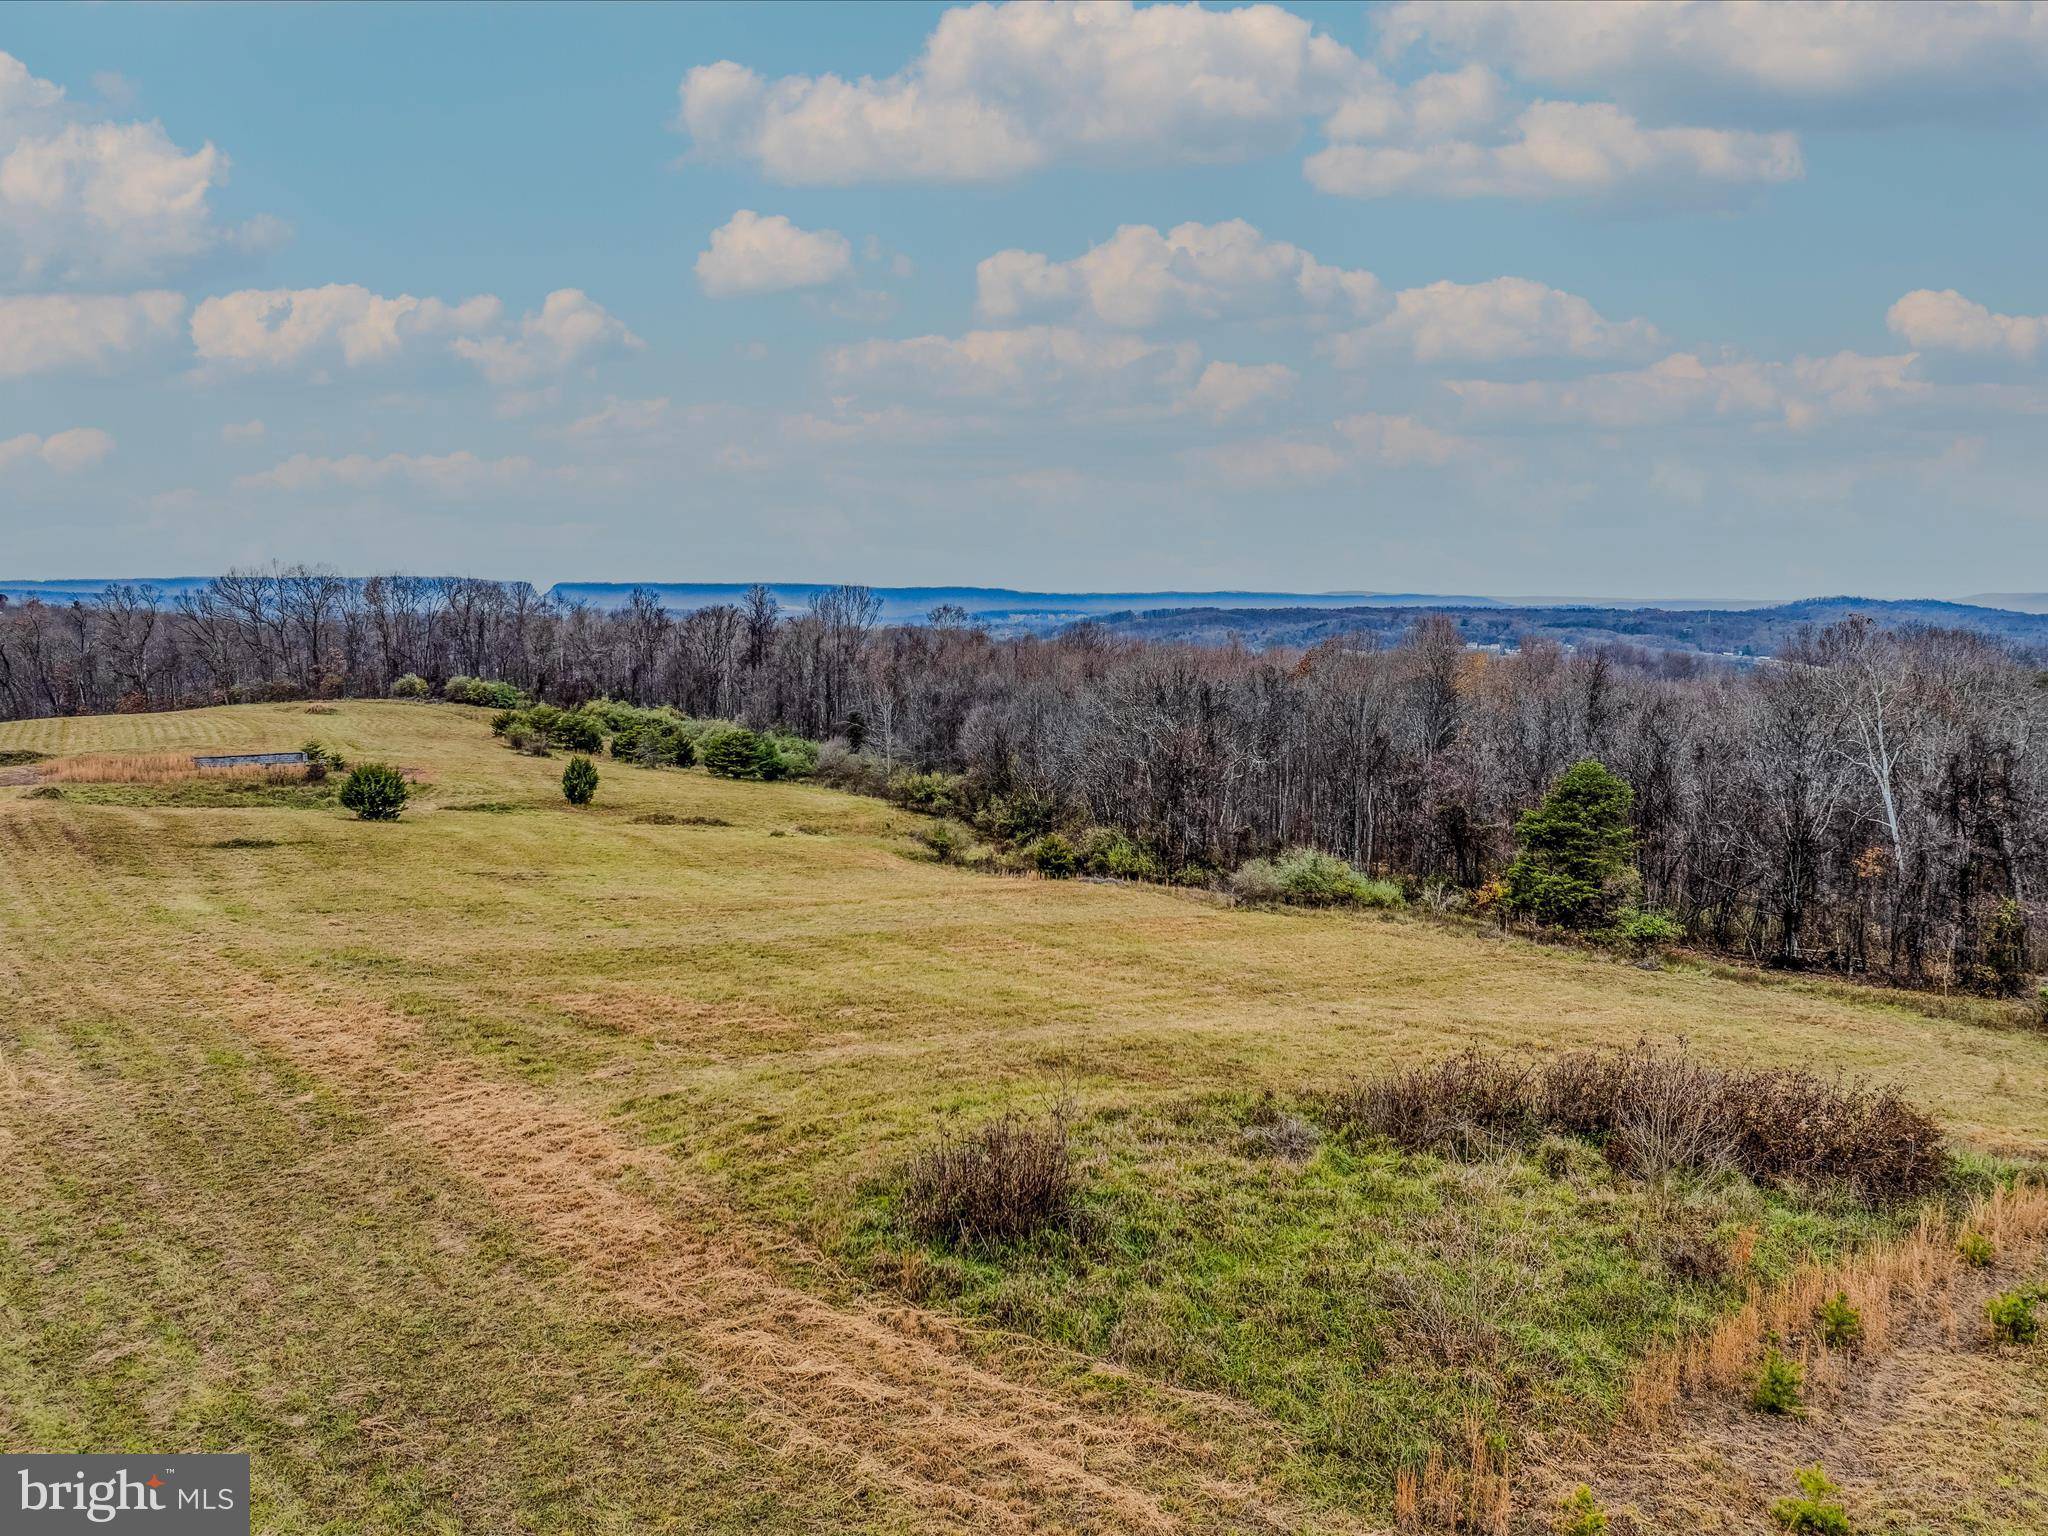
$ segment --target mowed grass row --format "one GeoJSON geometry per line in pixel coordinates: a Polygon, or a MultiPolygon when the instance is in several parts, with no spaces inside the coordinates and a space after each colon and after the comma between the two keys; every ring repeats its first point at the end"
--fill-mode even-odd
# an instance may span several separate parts
{"type": "Polygon", "coordinates": [[[912,1530],[912,1515],[833,1467],[760,1446],[742,1413],[699,1392],[695,1365],[624,1309],[576,1284],[562,1265],[399,1130],[368,1117],[315,1077],[212,1022],[151,969],[151,943],[119,944],[122,891],[97,858],[59,864],[72,840],[4,838],[8,874],[32,851],[43,866],[0,893],[0,934],[10,963],[0,971],[0,1141],[9,1174],[0,1195],[0,1436],[10,1446],[48,1450],[253,1450],[257,1527],[267,1532],[912,1530]]]}
{"type": "MultiPolygon", "coordinates": [[[[1381,1270],[1441,1270],[1451,1302],[1527,1292],[1482,1400],[1552,1414],[1569,1401],[1609,1404],[1634,1352],[1715,1304],[1621,1255],[1643,1218],[1612,1181],[1545,1178],[1508,1163],[1489,1173],[1324,1145],[1300,1162],[1257,1156],[1242,1135],[1264,1092],[1294,1104],[1313,1089],[1475,1043],[1523,1052],[1683,1037],[1707,1057],[1843,1070],[1896,1080],[1979,1150],[2024,1154],[2048,1149],[2048,1041],[1833,988],[1746,985],[1683,969],[1657,973],[1421,923],[1229,910],[1198,894],[968,875],[909,858],[903,812],[825,791],[611,766],[589,811],[563,805],[555,762],[518,757],[491,742],[482,711],[372,703],[0,726],[0,750],[163,750],[166,738],[255,750],[319,738],[351,758],[380,757],[420,771],[422,799],[400,824],[371,827],[324,809],[39,802],[0,788],[0,828],[30,817],[97,900],[20,899],[10,937],[83,960],[111,948],[196,955],[327,1007],[377,1007],[418,1022],[418,1051],[495,1072],[666,1149],[681,1175],[801,1242],[795,1267],[817,1286],[879,1285],[1257,1407],[1300,1449],[1299,1483],[1333,1502],[1376,1501],[1388,1459],[1413,1452],[1412,1431],[1469,1403],[1428,1373],[1389,1368],[1381,1270]],[[915,1254],[888,1225],[890,1170],[934,1134],[1070,1098],[1099,1216],[1094,1242],[992,1260],[915,1254]],[[1483,1274],[1470,1255],[1503,1251],[1512,1262],[1483,1274]]],[[[1760,1227],[1772,1263],[1880,1231],[1856,1213],[1809,1211],[1735,1191],[1728,1216],[1760,1227]]],[[[142,1015],[122,1026],[176,1039],[186,1021],[142,1015]]]]}

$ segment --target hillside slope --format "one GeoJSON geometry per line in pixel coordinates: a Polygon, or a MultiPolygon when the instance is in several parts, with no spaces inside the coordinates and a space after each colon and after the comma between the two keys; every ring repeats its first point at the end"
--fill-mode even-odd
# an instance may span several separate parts
{"type": "MultiPolygon", "coordinates": [[[[424,781],[420,799],[397,824],[356,823],[319,801],[193,804],[160,785],[0,787],[0,1430],[9,1443],[52,1449],[164,1444],[255,1451],[259,1529],[468,1530],[1372,1529],[1388,1515],[1386,1426],[1470,1406],[1439,1378],[1418,1374],[1412,1402],[1372,1396],[1400,1372],[1347,1373],[1345,1341],[1301,1347],[1303,1297],[1341,1294],[1317,1267],[1431,1260],[1450,1223],[1529,1259],[1570,1302],[1635,1198],[1591,1170],[1568,1184],[1328,1149],[1296,1168],[1235,1151],[1238,1118],[1266,1090],[1291,1100],[1390,1064],[1479,1043],[1520,1052],[1682,1037],[1717,1058],[1839,1068],[1900,1081],[1968,1145],[1985,1153],[2048,1153],[2048,1037],[1822,986],[1753,985],[1684,968],[1655,972],[1417,922],[1228,910],[1198,892],[982,877],[918,861],[902,813],[868,800],[794,786],[606,766],[596,806],[562,803],[560,765],[506,752],[478,713],[449,705],[255,706],[0,725],[0,752],[294,748],[310,734],[352,757],[398,762],[424,781]],[[874,1190],[898,1158],[950,1127],[1071,1101],[1110,1234],[1141,1234],[1074,1267],[1064,1252],[1005,1267],[926,1265],[879,1227],[874,1190]]],[[[1602,1415],[1575,1416],[1570,1393],[1612,1394],[1653,1326],[1687,1326],[1705,1294],[1661,1291],[1624,1330],[1610,1316],[1541,1317],[1507,1361],[1546,1362],[1540,1382],[1495,1393],[1505,1434],[1541,1422],[1597,1430],[1602,1415]]],[[[1802,1209],[1756,1206],[1766,1245],[1882,1239],[1886,1233],[1802,1209]]],[[[1636,1272],[1599,1269],[1601,1307],[1638,1306],[1636,1272]]],[[[2010,1377],[2015,1412],[2038,1400],[2038,1380],[2010,1377]]],[[[1995,1359],[1974,1391],[2007,1392],[1995,1359]]]]}

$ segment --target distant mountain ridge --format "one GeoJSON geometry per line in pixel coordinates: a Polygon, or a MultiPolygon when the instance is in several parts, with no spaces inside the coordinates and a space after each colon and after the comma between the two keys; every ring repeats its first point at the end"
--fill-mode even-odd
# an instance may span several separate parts
{"type": "MultiPolygon", "coordinates": [[[[1506,606],[1502,600],[1485,596],[1340,592],[1316,594],[1254,591],[1054,592],[959,585],[871,588],[882,603],[885,622],[921,620],[934,606],[951,603],[980,618],[1040,625],[1129,610],[1206,606],[1300,608],[1456,605],[1462,607],[1506,606]]],[[[557,597],[605,608],[621,605],[637,586],[655,591],[667,607],[683,610],[742,600],[749,583],[663,583],[561,582],[549,589],[557,597]]],[[[764,583],[785,608],[804,608],[830,583],[764,583]]]]}
{"type": "MultiPolygon", "coordinates": [[[[1055,592],[962,585],[875,587],[884,623],[915,623],[941,604],[957,605],[978,621],[1005,632],[1049,632],[1087,618],[1132,636],[1255,645],[1308,645],[1341,634],[1397,635],[1426,613],[1450,613],[1472,644],[1512,646],[1525,634],[1547,635],[1565,644],[1630,643],[1654,650],[1742,658],[1775,655],[1800,627],[1864,613],[1887,625],[1921,624],[1970,629],[2011,643],[2048,649],[2048,595],[2006,594],[2010,607],[1934,599],[1884,600],[1832,595],[1770,605],[1685,599],[1628,602],[1441,594],[1353,592],[1307,593],[1245,591],[1055,592]]],[[[605,610],[621,606],[636,587],[648,587],[674,612],[742,600],[748,583],[560,582],[548,590],[556,598],[605,610]]],[[[64,603],[89,598],[120,581],[150,582],[171,597],[205,586],[210,577],[183,576],[0,581],[0,598],[64,603]]],[[[785,610],[803,610],[829,583],[765,583],[785,610]]]]}
{"type": "Polygon", "coordinates": [[[1725,609],[1627,608],[1586,605],[1468,608],[1451,605],[1299,609],[1162,609],[1110,615],[1099,621],[1115,632],[1148,639],[1302,647],[1342,636],[1370,636],[1389,643],[1426,614],[1443,614],[1454,620],[1467,644],[1511,648],[1528,636],[1540,636],[1571,647],[1618,643],[1664,653],[1681,653],[1746,662],[1780,653],[1804,627],[1827,625],[1860,613],[1887,627],[1919,625],[1967,630],[2048,654],[2048,613],[2035,614],[1936,600],[1877,600],[1840,596],[1808,599],[1762,608],[1725,609]]]}

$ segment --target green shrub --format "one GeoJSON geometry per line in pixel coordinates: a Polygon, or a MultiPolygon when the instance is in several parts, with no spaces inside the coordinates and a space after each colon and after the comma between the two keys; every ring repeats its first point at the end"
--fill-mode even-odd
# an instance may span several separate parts
{"type": "Polygon", "coordinates": [[[2041,1324],[2035,1310],[2038,1304],[2048,1294],[2048,1290],[2022,1288],[1994,1297],[1987,1302],[1986,1310],[1992,1338],[1995,1343],[2030,1345],[2038,1341],[2041,1324]]]}
{"type": "Polygon", "coordinates": [[[1366,878],[1357,889],[1353,904],[1363,907],[1387,910],[1399,910],[1406,906],[1406,897],[1402,887],[1398,882],[1384,879],[1366,878]]]}
{"type": "Polygon", "coordinates": [[[1506,871],[1504,896],[1508,910],[1561,926],[1594,926],[1604,919],[1630,865],[1635,843],[1631,822],[1633,794],[1627,783],[1591,757],[1565,770],[1539,806],[1523,813],[1515,828],[1520,852],[1506,871]]]}
{"type": "Polygon", "coordinates": [[[1816,1329],[1823,1343],[1833,1350],[1851,1350],[1863,1341],[1865,1330],[1860,1311],[1849,1302],[1845,1292],[1839,1291],[1818,1308],[1816,1315],[1816,1329]]]}
{"type": "Polygon", "coordinates": [[[1231,891],[1241,902],[1313,906],[1358,906],[1394,909],[1403,906],[1406,899],[1396,882],[1370,879],[1339,858],[1308,848],[1290,848],[1272,860],[1251,860],[1231,876],[1231,891]]]}
{"type": "Polygon", "coordinates": [[[647,721],[662,718],[663,711],[645,710],[605,696],[585,702],[580,711],[598,722],[605,733],[613,734],[630,729],[647,721]]]}
{"type": "Polygon", "coordinates": [[[501,711],[491,721],[493,732],[502,736],[510,748],[546,756],[568,715],[551,705],[540,703],[521,708],[501,711]]]}
{"type": "Polygon", "coordinates": [[[1160,863],[1147,848],[1117,829],[1094,827],[1081,835],[1076,849],[1082,868],[1089,874],[1117,879],[1154,880],[1160,876],[1160,863]]]}
{"type": "Polygon", "coordinates": [[[565,798],[570,804],[578,806],[588,805],[592,801],[599,783],[599,772],[588,756],[576,755],[569,760],[562,777],[562,788],[565,798]]]}
{"type": "Polygon", "coordinates": [[[649,767],[669,766],[686,768],[696,761],[696,747],[678,721],[656,717],[626,723],[611,737],[610,750],[613,758],[649,767]]]}
{"type": "Polygon", "coordinates": [[[772,769],[764,777],[780,780],[796,780],[809,778],[816,770],[819,759],[819,744],[806,738],[775,732],[763,733],[773,759],[772,769]]]}
{"type": "Polygon", "coordinates": [[[1788,1357],[1774,1342],[1768,1345],[1755,1381],[1750,1401],[1756,1411],[1777,1415],[1796,1415],[1802,1413],[1803,1367],[1788,1357]]]}
{"type": "Polygon", "coordinates": [[[450,702],[483,707],[510,709],[518,707],[522,701],[522,695],[514,685],[502,682],[493,682],[461,675],[448,678],[442,689],[443,698],[450,702]]]}
{"type": "Polygon", "coordinates": [[[1996,1246],[1989,1236],[1979,1231],[1971,1230],[1962,1233],[1957,1240],[1957,1253],[1965,1265],[1972,1268],[1989,1268],[1996,1256],[1996,1246]]]}
{"type": "Polygon", "coordinates": [[[772,744],[759,734],[743,727],[727,725],[703,735],[697,745],[698,754],[705,767],[714,775],[730,779],[757,780],[774,776],[776,757],[772,744]]]}
{"type": "Polygon", "coordinates": [[[913,834],[939,863],[951,863],[959,861],[972,846],[972,837],[962,823],[941,817],[913,834]]]}
{"type": "Polygon", "coordinates": [[[372,763],[359,766],[349,773],[340,793],[340,804],[361,819],[379,821],[398,819],[409,797],[410,790],[404,778],[396,769],[384,764],[372,763]]]}
{"type": "Polygon", "coordinates": [[[1645,954],[1664,945],[1676,942],[1684,934],[1681,925],[1669,914],[1653,909],[1631,908],[1624,911],[1615,922],[1613,932],[1616,940],[1640,954],[1645,954]]]}
{"type": "Polygon", "coordinates": [[[573,752],[586,753],[602,750],[604,742],[603,728],[598,720],[579,711],[561,713],[551,734],[555,743],[573,752]]]}
{"type": "Polygon", "coordinates": [[[907,809],[930,815],[946,815],[959,809],[958,780],[954,775],[934,772],[902,774],[891,780],[888,796],[907,809]]]}
{"type": "Polygon", "coordinates": [[[431,688],[425,679],[415,673],[410,672],[400,676],[391,685],[390,694],[393,698],[406,699],[424,699],[431,695],[431,688]]]}
{"type": "Polygon", "coordinates": [[[808,739],[770,731],[758,732],[722,721],[695,737],[695,754],[713,774],[726,778],[769,781],[808,778],[816,769],[819,759],[818,745],[808,739]]]}
{"type": "Polygon", "coordinates": [[[1054,830],[1059,814],[1059,805],[1054,798],[1028,790],[1018,790],[1008,794],[993,796],[980,806],[974,818],[977,826],[984,834],[1002,843],[1028,843],[1054,830]]]}
{"type": "Polygon", "coordinates": [[[1572,1494],[1562,1501],[1554,1527],[1556,1536],[1602,1536],[1609,1528],[1609,1519],[1589,1487],[1582,1484],[1572,1494]]]}
{"type": "Polygon", "coordinates": [[[1801,1491],[1800,1496],[1777,1501],[1772,1508],[1772,1515],[1781,1528],[1795,1536],[1852,1536],[1852,1529],[1845,1510],[1839,1501],[1840,1490],[1824,1473],[1819,1465],[1796,1469],[1794,1476],[1801,1491]]]}
{"type": "Polygon", "coordinates": [[[1030,862],[1039,874],[1052,878],[1069,878],[1080,872],[1080,860],[1072,844],[1058,832],[1051,832],[1036,841],[1029,850],[1030,862]]]}
{"type": "Polygon", "coordinates": [[[1307,849],[1291,849],[1274,861],[1276,875],[1287,902],[1302,905],[1349,904],[1360,897],[1367,883],[1347,862],[1330,855],[1307,849]]]}

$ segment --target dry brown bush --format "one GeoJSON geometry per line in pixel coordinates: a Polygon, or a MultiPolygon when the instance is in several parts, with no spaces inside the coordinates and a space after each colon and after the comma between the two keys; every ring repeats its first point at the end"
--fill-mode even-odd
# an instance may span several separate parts
{"type": "Polygon", "coordinates": [[[1071,1221],[1076,1180],[1065,1112],[1058,1110],[1042,1120],[1009,1113],[963,1138],[946,1140],[915,1155],[905,1168],[902,1183],[903,1214],[912,1232],[928,1241],[961,1244],[994,1243],[1014,1240],[1071,1221]]]}
{"type": "Polygon", "coordinates": [[[1883,1203],[1921,1198],[1936,1189],[1949,1168],[1945,1139],[1936,1121],[1892,1091],[1822,1077],[1805,1069],[1729,1069],[1706,1064],[1681,1047],[1663,1050],[1641,1042],[1629,1050],[1569,1052],[1540,1068],[1526,1067],[1471,1049],[1438,1063],[1369,1079],[1326,1099],[1326,1112],[1334,1127],[1383,1136],[1408,1149],[1460,1152],[1491,1142],[1532,1144],[1549,1131],[1599,1142],[1616,1169],[1654,1183],[1681,1169],[1704,1173],[1731,1166],[1760,1181],[1794,1180],[1844,1185],[1866,1202],[1883,1203]]]}

